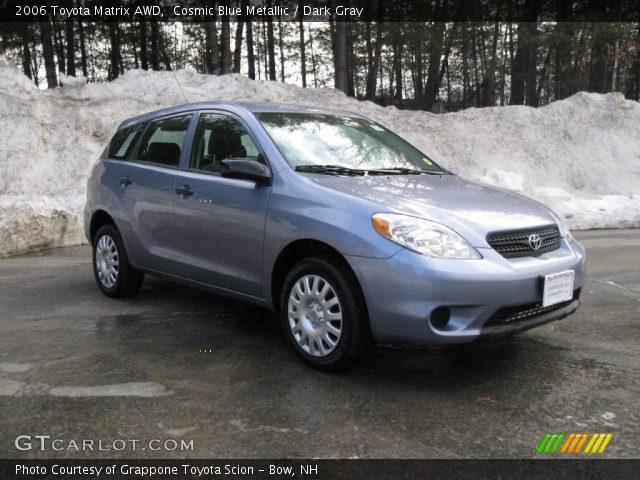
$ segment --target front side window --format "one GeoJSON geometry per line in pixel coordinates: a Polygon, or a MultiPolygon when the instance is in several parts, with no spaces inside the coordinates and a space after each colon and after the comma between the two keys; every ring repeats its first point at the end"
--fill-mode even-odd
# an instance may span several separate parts
{"type": "Polygon", "coordinates": [[[240,122],[233,118],[222,114],[204,113],[200,116],[196,129],[190,162],[190,168],[201,170],[216,172],[220,170],[221,161],[225,159],[246,159],[262,161],[262,157],[257,147],[250,136],[247,130],[240,122]]]}
{"type": "Polygon", "coordinates": [[[361,171],[372,170],[402,170],[406,169],[442,173],[442,169],[420,151],[393,133],[373,122],[365,119],[324,113],[279,113],[264,112],[257,115],[263,125],[287,162],[293,167],[301,170],[305,167],[322,166],[334,166],[361,171]]]}
{"type": "Polygon", "coordinates": [[[172,167],[178,167],[187,131],[192,115],[191,114],[157,120],[150,123],[142,139],[138,155],[139,160],[150,162],[172,167]]]}

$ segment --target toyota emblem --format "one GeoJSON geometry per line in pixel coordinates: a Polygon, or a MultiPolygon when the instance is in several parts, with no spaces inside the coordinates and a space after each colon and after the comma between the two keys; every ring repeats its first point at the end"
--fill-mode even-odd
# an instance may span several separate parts
{"type": "Polygon", "coordinates": [[[539,250],[541,248],[542,244],[542,238],[537,234],[530,234],[528,238],[528,242],[531,248],[535,251],[539,250]]]}

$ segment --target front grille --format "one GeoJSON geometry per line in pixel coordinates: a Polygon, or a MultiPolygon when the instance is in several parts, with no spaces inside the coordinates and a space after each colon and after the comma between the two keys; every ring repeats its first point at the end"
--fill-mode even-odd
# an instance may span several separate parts
{"type": "Polygon", "coordinates": [[[543,307],[541,301],[522,305],[501,308],[494,313],[484,325],[486,327],[491,326],[504,325],[531,319],[560,309],[570,304],[571,302],[580,298],[580,288],[574,291],[573,299],[568,301],[545,307],[543,307]]]}
{"type": "Polygon", "coordinates": [[[513,257],[536,256],[543,253],[555,250],[560,247],[560,234],[557,226],[552,226],[540,227],[531,229],[492,233],[487,236],[487,241],[489,245],[504,257],[508,258],[513,257]],[[538,249],[534,249],[531,244],[530,239],[531,235],[538,235],[540,239],[540,245],[538,249]]]}

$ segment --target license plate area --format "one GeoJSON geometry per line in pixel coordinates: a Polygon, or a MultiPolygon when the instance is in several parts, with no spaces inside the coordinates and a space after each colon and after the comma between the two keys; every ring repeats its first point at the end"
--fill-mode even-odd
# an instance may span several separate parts
{"type": "Polygon", "coordinates": [[[572,300],[574,291],[574,270],[569,270],[544,276],[543,279],[543,299],[542,306],[545,307],[572,300]]]}

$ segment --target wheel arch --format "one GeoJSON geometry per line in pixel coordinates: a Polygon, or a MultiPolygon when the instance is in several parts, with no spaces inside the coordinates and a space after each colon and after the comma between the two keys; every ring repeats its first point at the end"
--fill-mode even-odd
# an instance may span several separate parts
{"type": "Polygon", "coordinates": [[[113,218],[104,210],[99,209],[94,212],[91,217],[89,231],[89,239],[92,245],[95,239],[95,236],[100,228],[105,225],[109,224],[113,225],[117,230],[118,228],[113,218]]]}
{"type": "Polygon", "coordinates": [[[277,313],[280,309],[280,297],[284,282],[289,271],[300,261],[306,258],[321,256],[329,256],[333,257],[341,263],[353,276],[363,301],[366,307],[366,303],[360,283],[354,271],[341,253],[336,249],[327,243],[318,240],[310,239],[298,239],[288,244],[282,249],[277,257],[271,274],[270,291],[270,297],[273,307],[277,313]]]}

